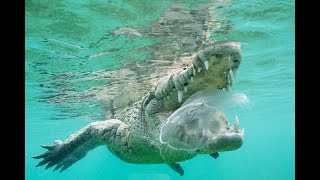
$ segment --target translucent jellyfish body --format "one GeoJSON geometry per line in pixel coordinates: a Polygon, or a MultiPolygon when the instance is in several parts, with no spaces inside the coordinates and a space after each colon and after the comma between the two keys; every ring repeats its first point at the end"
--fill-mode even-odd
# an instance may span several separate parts
{"type": "Polygon", "coordinates": [[[194,151],[201,148],[206,145],[208,139],[214,137],[214,135],[220,133],[225,130],[228,122],[226,114],[224,112],[249,101],[246,95],[242,93],[229,92],[223,91],[217,91],[213,89],[205,89],[207,90],[200,91],[191,96],[183,103],[181,107],[172,114],[162,126],[160,130],[160,141],[167,144],[172,148],[190,151],[194,151]]]}

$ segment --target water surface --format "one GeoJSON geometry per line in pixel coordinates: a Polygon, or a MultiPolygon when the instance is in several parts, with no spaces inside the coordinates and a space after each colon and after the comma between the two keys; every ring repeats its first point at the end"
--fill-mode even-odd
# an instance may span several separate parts
{"type": "Polygon", "coordinates": [[[25,55],[26,117],[25,130],[26,134],[25,163],[26,179],[34,180],[41,179],[186,179],[242,179],[246,180],[267,179],[277,180],[295,179],[295,104],[294,90],[295,80],[295,32],[294,11],[295,5],[293,0],[280,1],[272,0],[250,1],[238,0],[221,2],[220,6],[213,7],[212,11],[217,19],[216,26],[210,33],[215,40],[236,40],[242,43],[243,58],[236,80],[231,91],[244,92],[253,104],[252,110],[239,114],[240,126],[245,128],[245,140],[243,146],[235,151],[220,153],[219,159],[214,159],[207,155],[200,155],[193,159],[180,163],[186,172],[182,178],[166,165],[138,165],[125,163],[114,156],[103,146],[89,152],[87,156],[62,173],[53,172],[42,167],[34,167],[39,162],[30,156],[44,152],[39,144],[48,144],[57,139],[64,140],[87,124],[108,118],[108,103],[95,95],[105,91],[113,81],[107,72],[124,68],[128,62],[145,62],[152,59],[155,45],[169,40],[161,37],[151,37],[145,38],[136,33],[129,36],[121,35],[114,37],[109,33],[122,27],[137,27],[142,31],[149,28],[169,8],[176,3],[190,10],[210,2],[205,0],[197,1],[186,0],[178,1],[163,1],[157,0],[135,1],[129,0],[111,1],[58,0],[54,1],[42,0],[26,0],[25,5],[26,24],[25,29],[25,55]],[[143,51],[140,47],[148,47],[143,51]]]}

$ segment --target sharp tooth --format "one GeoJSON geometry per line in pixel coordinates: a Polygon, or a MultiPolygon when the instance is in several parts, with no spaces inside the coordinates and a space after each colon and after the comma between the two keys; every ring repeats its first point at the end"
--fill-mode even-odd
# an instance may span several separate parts
{"type": "Polygon", "coordinates": [[[200,73],[202,69],[200,66],[198,69],[198,73],[200,73]]]}
{"type": "Polygon", "coordinates": [[[206,135],[206,130],[204,129],[202,129],[202,136],[205,137],[206,135]]]}
{"type": "Polygon", "coordinates": [[[230,54],[228,57],[230,63],[231,59],[230,54]]]}
{"type": "Polygon", "coordinates": [[[171,95],[174,93],[171,91],[170,94],[171,95]]]}
{"type": "Polygon", "coordinates": [[[240,135],[243,139],[244,135],[244,128],[243,128],[240,134],[240,135]]]}
{"type": "Polygon", "coordinates": [[[191,82],[193,82],[193,77],[191,77],[191,82]]]}
{"type": "Polygon", "coordinates": [[[170,94],[169,96],[168,94],[166,98],[169,99],[170,98],[170,94]]]}
{"type": "Polygon", "coordinates": [[[232,81],[231,74],[232,71],[230,69],[228,76],[228,81],[230,85],[231,87],[233,83],[232,81]]]}
{"type": "Polygon", "coordinates": [[[212,137],[213,136],[209,129],[203,129],[204,133],[207,137],[212,137]]]}
{"type": "Polygon", "coordinates": [[[193,68],[193,76],[195,76],[196,72],[195,71],[195,67],[193,66],[192,70],[193,68]]]}
{"type": "Polygon", "coordinates": [[[184,91],[186,94],[187,90],[187,86],[184,86],[184,91]]]}
{"type": "Polygon", "coordinates": [[[237,130],[239,129],[239,120],[237,115],[236,114],[235,120],[234,129],[237,130]]]}
{"type": "Polygon", "coordinates": [[[55,139],[54,144],[62,144],[62,141],[60,140],[56,140],[55,139]]]}
{"type": "Polygon", "coordinates": [[[205,129],[202,129],[202,137],[206,136],[205,135],[205,129]]]}
{"type": "Polygon", "coordinates": [[[226,85],[228,86],[224,89],[229,92],[231,88],[230,85],[226,85]]]}
{"type": "Polygon", "coordinates": [[[205,65],[206,70],[208,70],[209,66],[209,63],[207,59],[204,63],[205,65]]]}
{"type": "Polygon", "coordinates": [[[183,96],[183,91],[182,90],[178,90],[178,102],[181,103],[183,96]]]}
{"type": "Polygon", "coordinates": [[[237,71],[238,69],[237,68],[233,68],[232,70],[234,79],[236,80],[237,75],[237,71]]]}

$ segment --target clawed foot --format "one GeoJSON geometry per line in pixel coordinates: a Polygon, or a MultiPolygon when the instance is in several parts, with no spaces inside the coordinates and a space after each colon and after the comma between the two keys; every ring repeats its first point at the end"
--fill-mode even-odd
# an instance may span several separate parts
{"type": "Polygon", "coordinates": [[[34,156],[31,158],[40,159],[38,158],[43,158],[43,160],[36,165],[36,167],[45,165],[46,164],[47,164],[46,169],[47,169],[55,165],[57,165],[54,169],[53,171],[57,170],[60,168],[61,168],[60,172],[64,171],[66,169],[76,162],[79,158],[74,157],[72,153],[73,152],[68,152],[67,147],[66,149],[66,144],[59,140],[57,140],[51,145],[40,145],[44,148],[49,150],[48,151],[42,154],[34,156]]]}

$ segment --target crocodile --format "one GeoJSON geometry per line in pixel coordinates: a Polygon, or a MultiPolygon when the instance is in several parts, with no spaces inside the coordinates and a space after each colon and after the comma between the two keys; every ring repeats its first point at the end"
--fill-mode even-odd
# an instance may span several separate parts
{"type": "MultiPolygon", "coordinates": [[[[128,163],[141,164],[167,164],[180,175],[184,175],[184,171],[179,162],[189,160],[200,154],[207,154],[217,159],[220,152],[237,150],[242,146],[244,137],[244,129],[239,129],[239,121],[237,117],[234,126],[230,126],[227,119],[214,119],[220,123],[226,123],[226,126],[215,133],[210,134],[209,140],[204,146],[193,151],[182,150],[173,148],[167,144],[160,141],[160,130],[169,118],[189,97],[198,92],[212,87],[221,91],[229,91],[232,86],[242,59],[241,46],[239,42],[226,40],[222,41],[216,41],[208,43],[210,28],[208,24],[198,27],[199,21],[191,21],[197,23],[188,27],[200,33],[186,34],[190,38],[181,40],[179,49],[193,49],[184,56],[182,51],[172,60],[159,71],[154,71],[159,74],[148,78],[153,80],[149,82],[139,80],[136,84],[124,83],[115,90],[118,94],[118,98],[114,95],[113,99],[119,99],[112,105],[112,115],[106,115],[107,120],[94,122],[84,127],[64,141],[56,140],[53,144],[40,146],[48,150],[44,153],[32,157],[36,159],[42,159],[36,166],[46,165],[46,169],[55,166],[54,170],[64,171],[78,161],[85,157],[89,151],[99,146],[105,145],[113,155],[128,163]],[[192,42],[191,45],[184,42],[192,42]]],[[[161,17],[153,26],[151,33],[145,30],[126,27],[125,31],[120,32],[124,34],[132,29],[138,37],[147,37],[151,34],[158,36],[174,36],[174,34],[162,34],[158,32],[167,32],[163,25],[165,17],[161,17]]],[[[121,78],[123,74],[127,76],[131,74],[123,73],[124,69],[133,71],[132,65],[113,74],[121,78]]],[[[200,9],[188,12],[188,17],[199,17],[199,13],[205,12],[200,9]]],[[[154,55],[163,60],[170,54],[161,49],[163,53],[154,55]]],[[[174,13],[186,11],[179,7],[172,7],[170,13],[174,13]]],[[[134,67],[137,74],[143,70],[147,71],[148,69],[140,68],[137,62],[134,67]]],[[[165,50],[175,49],[165,44],[165,50]]],[[[149,73],[156,68],[161,69],[157,66],[149,69],[149,73]]],[[[182,134],[181,141],[185,140],[182,134]]],[[[131,34],[131,38],[137,37],[131,34]]],[[[119,30],[118,34],[114,38],[119,37],[119,30]]],[[[99,93],[104,94],[105,90],[99,93]]],[[[204,7],[207,11],[209,7],[204,7]]]]}
{"type": "Polygon", "coordinates": [[[62,172],[76,162],[86,156],[87,152],[101,145],[106,145],[111,152],[122,160],[129,163],[146,164],[166,163],[182,176],[184,172],[179,162],[194,158],[197,154],[208,154],[216,157],[218,152],[228,151],[237,149],[241,147],[243,143],[244,130],[239,128],[239,121],[235,122],[234,127],[227,126],[217,134],[212,135],[211,140],[202,148],[198,149],[194,152],[190,152],[172,148],[160,142],[159,138],[160,134],[160,128],[170,115],[177,110],[186,99],[195,93],[210,87],[215,87],[221,90],[229,90],[232,85],[232,74],[235,78],[242,58],[240,43],[233,41],[223,41],[214,43],[193,55],[191,59],[190,65],[161,79],[157,85],[153,88],[139,101],[133,104],[130,108],[119,113],[116,119],[94,122],[81,129],[64,141],[56,140],[53,145],[41,145],[49,151],[33,157],[36,158],[45,158],[36,166],[41,166],[47,164],[46,168],[56,165],[55,170],[59,169],[62,172]]]}

